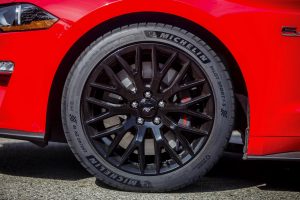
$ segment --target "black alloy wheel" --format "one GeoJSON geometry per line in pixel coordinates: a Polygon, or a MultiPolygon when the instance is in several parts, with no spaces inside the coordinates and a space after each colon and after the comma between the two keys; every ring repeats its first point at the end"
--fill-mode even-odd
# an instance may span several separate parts
{"type": "Polygon", "coordinates": [[[152,175],[169,172],[189,162],[201,150],[209,136],[213,124],[214,110],[213,94],[204,73],[193,59],[180,50],[172,47],[156,43],[138,43],[121,49],[112,53],[99,63],[87,81],[82,98],[82,117],[85,129],[93,145],[104,158],[113,165],[127,172],[144,175],[152,175]]]}
{"type": "Polygon", "coordinates": [[[63,93],[61,115],[66,138],[71,149],[76,157],[85,168],[100,181],[118,189],[132,191],[157,192],[169,191],[181,188],[193,183],[208,172],[222,155],[232,131],[233,127],[235,108],[233,91],[230,78],[222,61],[209,45],[196,36],[182,29],[168,25],[152,23],[142,23],[123,27],[112,31],[97,39],[83,52],[74,64],[66,80],[63,93]]]}

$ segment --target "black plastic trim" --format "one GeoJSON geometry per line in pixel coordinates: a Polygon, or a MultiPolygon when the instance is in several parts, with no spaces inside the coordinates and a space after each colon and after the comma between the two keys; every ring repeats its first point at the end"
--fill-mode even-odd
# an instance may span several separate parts
{"type": "Polygon", "coordinates": [[[297,32],[297,27],[291,27],[286,26],[282,27],[282,34],[283,36],[294,37],[300,37],[300,32],[297,32]]]}
{"type": "Polygon", "coordinates": [[[45,140],[44,134],[40,133],[36,133],[21,131],[6,129],[0,129],[0,137],[3,138],[15,139],[22,140],[26,140],[34,143],[40,146],[44,146],[48,144],[47,143],[45,140]]]}
{"type": "Polygon", "coordinates": [[[286,152],[288,153],[283,153],[273,154],[262,156],[247,156],[243,158],[246,160],[277,160],[290,161],[300,161],[300,152],[286,152]]]}

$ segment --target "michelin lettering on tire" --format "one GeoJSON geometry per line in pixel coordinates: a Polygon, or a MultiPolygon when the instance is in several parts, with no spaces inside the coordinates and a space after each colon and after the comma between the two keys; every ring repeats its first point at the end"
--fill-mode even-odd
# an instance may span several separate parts
{"type": "Polygon", "coordinates": [[[145,31],[145,35],[150,38],[156,38],[173,42],[180,45],[184,47],[196,56],[205,64],[207,64],[211,62],[207,56],[198,48],[191,43],[186,40],[185,40],[182,38],[173,34],[168,33],[159,31],[145,31]]]}

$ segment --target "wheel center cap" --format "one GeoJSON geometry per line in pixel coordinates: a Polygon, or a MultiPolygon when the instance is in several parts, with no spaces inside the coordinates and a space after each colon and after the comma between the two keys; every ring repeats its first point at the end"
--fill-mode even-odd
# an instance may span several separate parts
{"type": "Polygon", "coordinates": [[[139,104],[140,105],[139,110],[142,117],[147,118],[151,118],[155,116],[157,112],[157,101],[155,99],[151,98],[147,99],[149,98],[145,98],[141,100],[139,104]]]}

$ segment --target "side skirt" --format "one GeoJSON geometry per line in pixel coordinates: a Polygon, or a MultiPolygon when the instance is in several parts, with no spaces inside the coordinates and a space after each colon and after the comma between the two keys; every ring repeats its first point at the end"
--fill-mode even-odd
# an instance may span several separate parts
{"type": "Polygon", "coordinates": [[[39,146],[43,147],[47,145],[47,143],[45,140],[44,134],[39,133],[35,133],[20,131],[5,129],[0,129],[0,138],[6,138],[13,139],[24,140],[29,141],[39,146]]]}
{"type": "Polygon", "coordinates": [[[273,154],[262,156],[246,156],[242,159],[247,160],[274,160],[291,161],[300,161],[300,152],[286,152],[288,153],[283,153],[273,154]]]}

